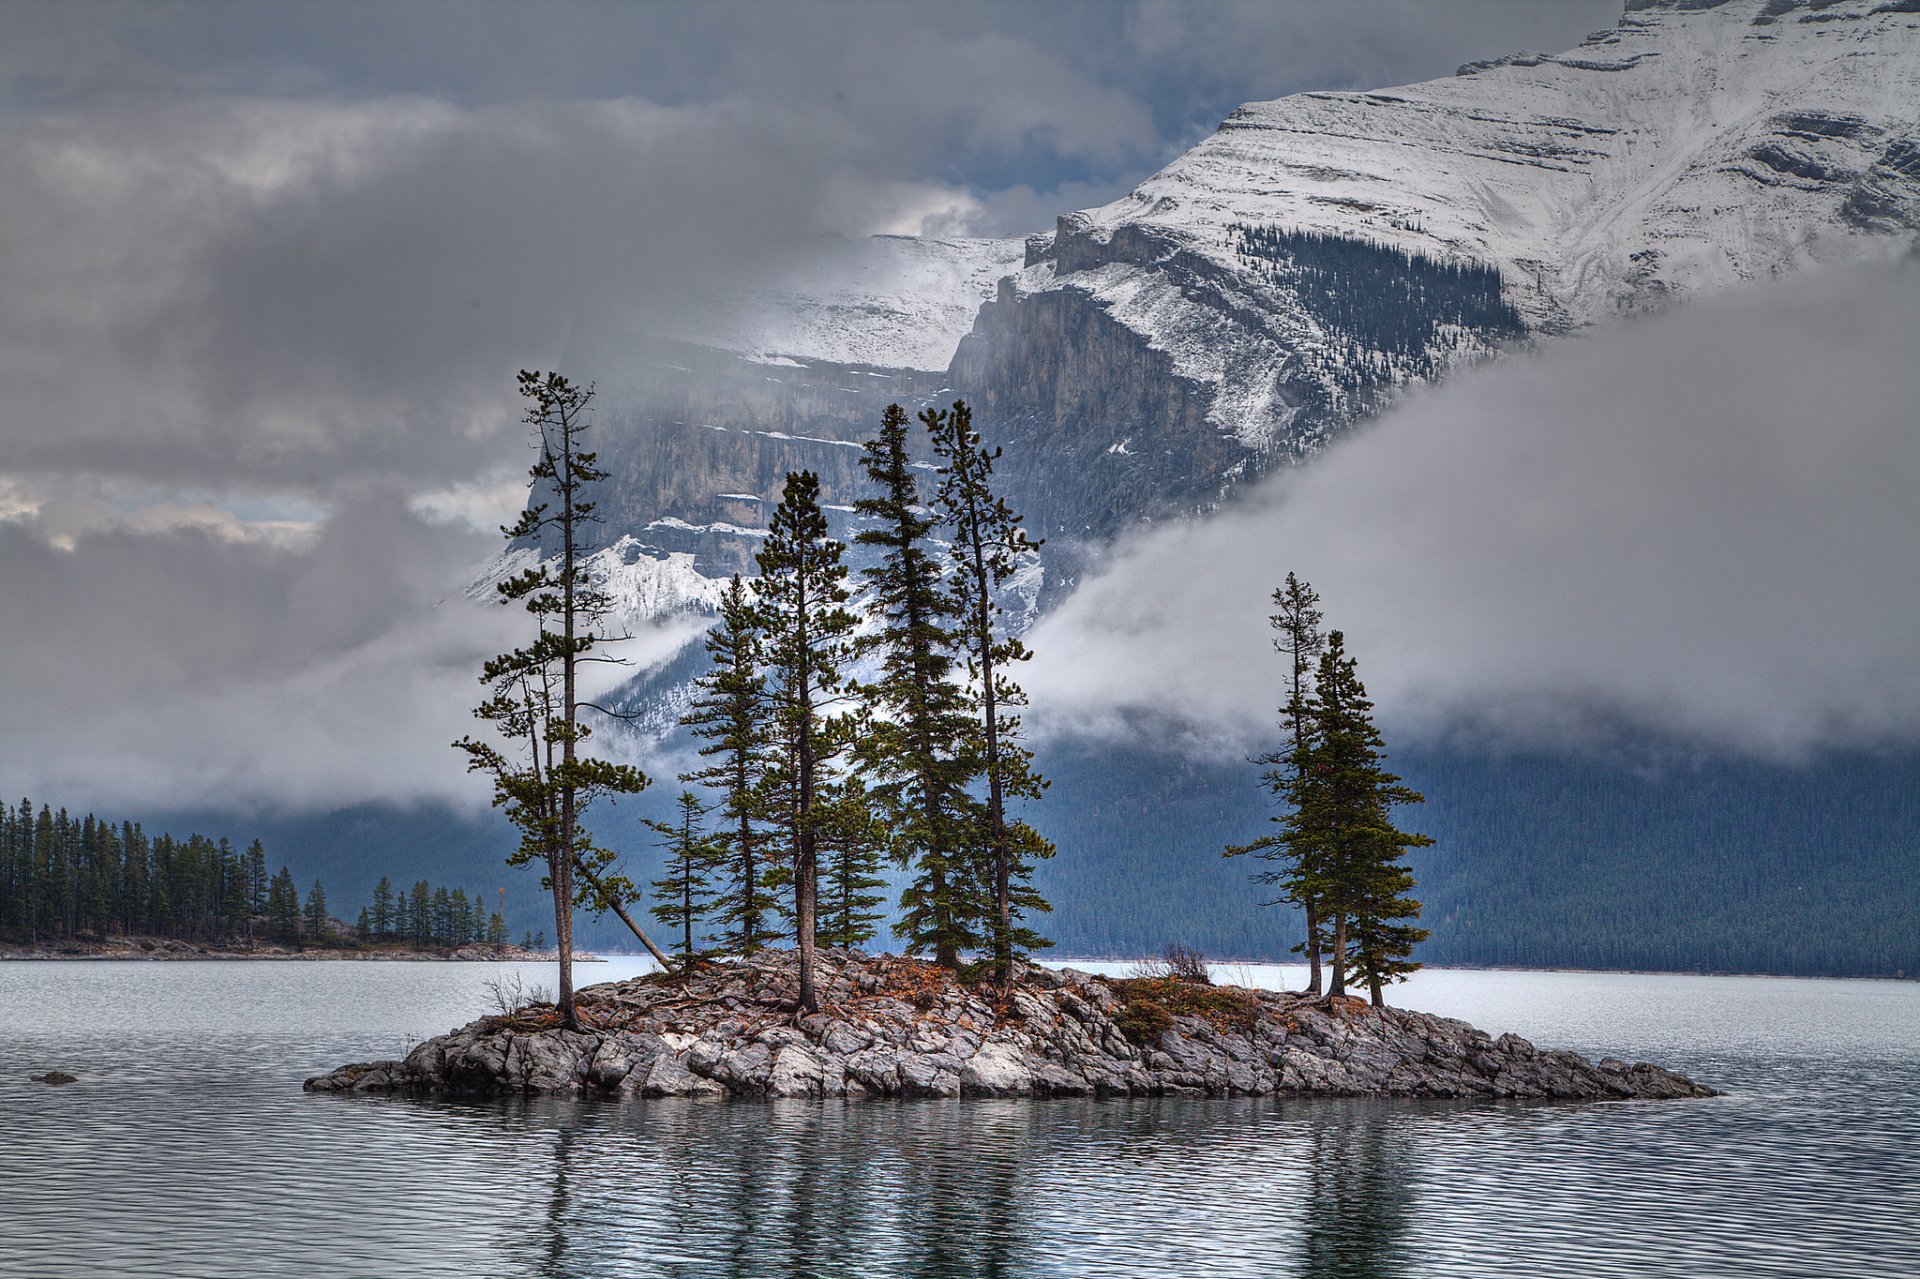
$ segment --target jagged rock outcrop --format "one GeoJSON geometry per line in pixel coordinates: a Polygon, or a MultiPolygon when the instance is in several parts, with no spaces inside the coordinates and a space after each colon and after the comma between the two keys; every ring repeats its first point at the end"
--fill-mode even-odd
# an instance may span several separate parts
{"type": "Polygon", "coordinates": [[[564,1030],[548,1007],[482,1019],[416,1046],[404,1060],[347,1065],[305,1083],[314,1092],[531,1093],[619,1096],[861,1097],[1247,1095],[1380,1095],[1439,1098],[1623,1099],[1709,1096],[1712,1090],[1659,1067],[1541,1049],[1512,1034],[1493,1036],[1456,1020],[1415,1012],[1169,979],[1113,980],[1074,971],[1030,968],[1003,1004],[988,985],[967,984],[923,961],[828,952],[820,959],[821,1012],[797,1017],[791,1003],[795,961],[789,952],[764,952],[745,961],[706,967],[686,977],[655,975],[585,988],[578,997],[582,1030],[564,1030]]]}

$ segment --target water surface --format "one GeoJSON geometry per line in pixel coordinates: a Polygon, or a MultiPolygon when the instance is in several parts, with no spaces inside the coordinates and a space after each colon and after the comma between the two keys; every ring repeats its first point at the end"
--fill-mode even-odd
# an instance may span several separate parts
{"type": "MultiPolygon", "coordinates": [[[[1917,1276],[1920,1262],[1920,984],[1604,974],[1428,971],[1396,992],[1398,1002],[1584,1052],[1660,1061],[1728,1091],[1709,1101],[1552,1105],[1282,1100],[798,1102],[660,1101],[621,1104],[543,1100],[475,1104],[302,1094],[300,1080],[344,1061],[394,1055],[485,1010],[484,980],[510,971],[550,983],[550,968],[471,964],[53,962],[0,963],[0,1275],[34,1276],[824,1276],[1569,1276],[1917,1276]],[[58,1090],[27,1079],[56,1067],[81,1078],[58,1090]]],[[[1229,974],[1259,985],[1298,984],[1297,972],[1254,966],[1229,974]]],[[[586,969],[585,981],[640,971],[631,960],[586,969]]]]}

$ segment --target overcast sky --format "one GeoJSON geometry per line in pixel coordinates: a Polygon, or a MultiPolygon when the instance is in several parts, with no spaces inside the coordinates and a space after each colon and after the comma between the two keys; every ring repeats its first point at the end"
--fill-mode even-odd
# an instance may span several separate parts
{"type": "Polygon", "coordinates": [[[483,526],[514,498],[524,462],[512,372],[554,363],[585,317],[636,316],[692,279],[717,288],[764,275],[816,232],[1020,233],[1116,195],[1206,133],[1237,102],[1321,87],[1376,87],[1447,74],[1460,62],[1525,48],[1562,49],[1617,17],[1618,0],[1330,0],[1323,3],[559,4],[10,1],[0,42],[0,766],[0,785],[77,803],[244,802],[311,804],[475,793],[444,744],[464,727],[474,659],[496,639],[453,590],[494,547],[483,526]]]}

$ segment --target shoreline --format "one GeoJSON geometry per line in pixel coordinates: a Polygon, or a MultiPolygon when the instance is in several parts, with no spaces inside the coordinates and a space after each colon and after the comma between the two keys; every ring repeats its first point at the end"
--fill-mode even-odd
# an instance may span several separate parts
{"type": "Polygon", "coordinates": [[[1714,1090],[1653,1064],[1540,1048],[1512,1033],[1495,1036],[1456,1019],[1348,998],[1332,1000],[1168,977],[1118,978],[1028,965],[1008,993],[922,960],[822,950],[816,958],[819,1010],[797,1009],[798,963],[791,951],[761,951],[750,957],[583,987],[577,994],[578,1027],[566,1028],[552,1004],[524,1005],[422,1041],[402,1059],[353,1063],[306,1080],[306,1091],[342,1094],[819,1098],[917,1097],[1378,1096],[1459,1099],[1647,1100],[1714,1096],[1714,1090]]]}
{"type": "MultiPolygon", "coordinates": [[[[247,947],[217,946],[160,938],[116,938],[104,943],[67,943],[37,946],[15,943],[0,943],[0,961],[175,962],[232,962],[254,960],[278,962],[498,962],[557,963],[557,953],[530,951],[517,946],[492,946],[474,943],[451,949],[371,946],[302,947],[265,943],[247,947]]],[[[574,963],[605,963],[599,956],[575,954],[574,963]]]]}

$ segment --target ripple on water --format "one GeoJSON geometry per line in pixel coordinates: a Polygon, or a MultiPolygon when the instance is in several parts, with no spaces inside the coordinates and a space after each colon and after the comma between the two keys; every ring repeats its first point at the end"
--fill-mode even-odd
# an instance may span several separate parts
{"type": "MultiPolygon", "coordinates": [[[[1662,1060],[1730,1091],[1708,1101],[1563,1106],[1397,1102],[1208,1100],[850,1103],[447,1101],[305,1096],[300,1079],[346,1060],[389,1054],[478,1014],[491,965],[21,963],[0,965],[0,1151],[0,1274],[20,1275],[840,1276],[1540,1276],[1894,1276],[1920,1273],[1920,988],[1912,985],[1543,973],[1421,973],[1401,1002],[1587,1052],[1662,1060]],[[59,1090],[26,1079],[55,1067],[82,1077],[59,1090]]],[[[1264,985],[1284,980],[1279,970],[1251,969],[1264,985]]]]}

